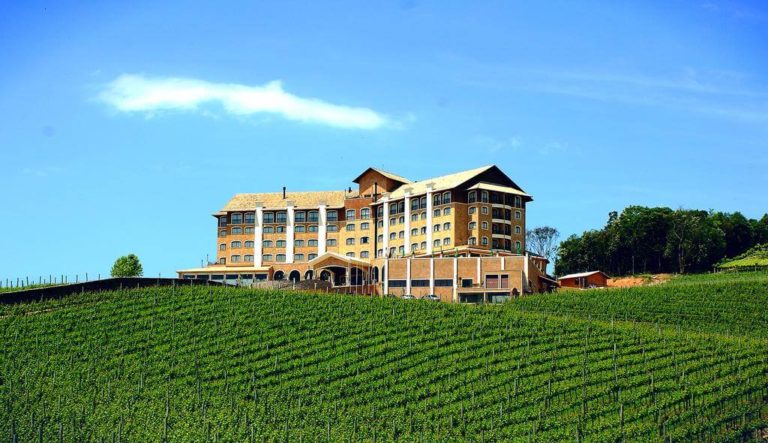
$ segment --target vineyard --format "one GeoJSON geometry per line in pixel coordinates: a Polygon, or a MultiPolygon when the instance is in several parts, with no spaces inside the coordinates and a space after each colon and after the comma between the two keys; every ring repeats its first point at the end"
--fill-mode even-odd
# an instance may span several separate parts
{"type": "MultiPolygon", "coordinates": [[[[170,287],[83,294],[66,299],[0,307],[0,435],[7,441],[372,441],[740,441],[759,438],[768,423],[768,344],[760,330],[765,321],[749,302],[735,303],[733,312],[718,320],[694,296],[697,283],[656,309],[650,324],[619,319],[644,319],[641,304],[619,309],[633,293],[619,291],[601,292],[617,299],[614,305],[592,304],[598,315],[586,314],[582,306],[552,301],[571,294],[544,296],[546,301],[483,307],[349,296],[270,292],[232,288],[170,287]],[[732,336],[682,329],[698,320],[705,323],[703,330],[732,332],[732,336]],[[684,315],[682,323],[674,320],[675,304],[684,315]],[[738,327],[719,324],[737,320],[738,327]]],[[[724,306],[739,298],[725,291],[711,303],[724,306]]],[[[765,286],[759,286],[744,297],[760,297],[765,307],[765,286]]]]}

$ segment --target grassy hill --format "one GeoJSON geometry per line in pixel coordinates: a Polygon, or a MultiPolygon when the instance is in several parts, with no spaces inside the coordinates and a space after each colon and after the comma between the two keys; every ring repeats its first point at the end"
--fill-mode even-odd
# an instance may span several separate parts
{"type": "MultiPolygon", "coordinates": [[[[712,334],[723,330],[708,315],[675,317],[675,311],[694,312],[701,301],[693,291],[681,291],[655,313],[672,326],[610,320],[616,307],[596,304],[588,310],[566,309],[535,302],[482,307],[346,296],[269,292],[228,288],[183,287],[134,290],[79,295],[63,300],[0,307],[0,436],[10,441],[407,441],[646,441],[737,440],[768,424],[768,341],[750,326],[752,305],[736,303],[728,320],[737,322],[741,337],[712,334]],[[678,329],[674,324],[692,325],[698,318],[704,332],[678,329]]],[[[626,303],[628,292],[593,291],[626,303]]],[[[642,319],[640,303],[624,317],[642,319]]],[[[716,299],[724,306],[739,297],[733,294],[716,299]]],[[[561,296],[544,296],[549,304],[561,296]]]]}
{"type": "Polygon", "coordinates": [[[719,264],[718,267],[726,270],[730,269],[754,267],[768,267],[768,244],[762,244],[754,247],[748,251],[738,256],[733,259],[727,260],[719,264]]]}

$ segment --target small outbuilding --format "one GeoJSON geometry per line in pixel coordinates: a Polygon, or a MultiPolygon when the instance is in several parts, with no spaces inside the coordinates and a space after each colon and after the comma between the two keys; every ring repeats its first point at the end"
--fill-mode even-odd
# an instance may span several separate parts
{"type": "Polygon", "coordinates": [[[558,282],[561,287],[580,288],[587,288],[606,287],[609,276],[601,271],[589,271],[591,272],[586,272],[571,274],[558,278],[558,282]]]}

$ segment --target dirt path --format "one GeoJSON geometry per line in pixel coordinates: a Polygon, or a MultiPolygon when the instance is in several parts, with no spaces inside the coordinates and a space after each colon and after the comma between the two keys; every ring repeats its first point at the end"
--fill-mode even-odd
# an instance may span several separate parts
{"type": "Polygon", "coordinates": [[[672,274],[657,274],[655,275],[633,276],[613,278],[608,279],[608,287],[623,287],[646,286],[658,284],[667,282],[672,278],[672,274]]]}

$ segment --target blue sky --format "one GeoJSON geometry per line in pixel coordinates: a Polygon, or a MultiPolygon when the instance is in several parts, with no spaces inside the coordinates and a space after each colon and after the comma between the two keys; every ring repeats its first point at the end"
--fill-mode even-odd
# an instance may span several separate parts
{"type": "Polygon", "coordinates": [[[753,219],[768,211],[768,7],[758,2],[484,2],[278,2],[271,3],[147,2],[83,4],[6,2],[0,7],[0,173],[0,278],[61,274],[106,274],[116,257],[133,251],[143,261],[146,274],[170,276],[175,269],[199,265],[206,254],[214,255],[216,225],[211,215],[237,192],[341,189],[370,164],[417,180],[495,162],[536,199],[529,207],[529,226],[552,224],[565,235],[604,225],[608,212],[633,204],[740,211],[753,219]]]}

